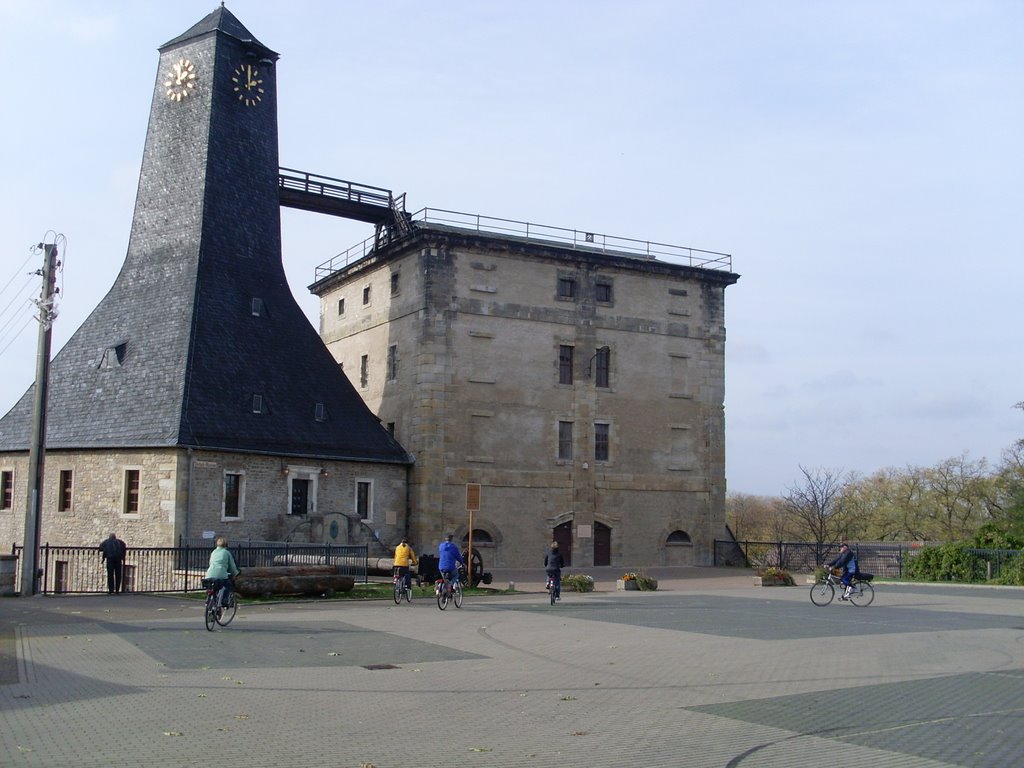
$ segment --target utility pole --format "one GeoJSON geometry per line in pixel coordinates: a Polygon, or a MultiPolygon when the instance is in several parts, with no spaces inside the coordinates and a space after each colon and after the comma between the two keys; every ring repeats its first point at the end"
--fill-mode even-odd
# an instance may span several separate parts
{"type": "Polygon", "coordinates": [[[36,302],[39,309],[39,329],[31,440],[29,455],[29,469],[27,503],[24,531],[20,595],[31,596],[38,592],[37,559],[40,544],[41,524],[41,506],[43,486],[48,378],[50,356],[52,323],[56,316],[54,308],[55,280],[58,253],[56,243],[50,244],[41,243],[39,247],[44,251],[44,262],[42,270],[38,272],[43,278],[40,299],[36,302]]]}

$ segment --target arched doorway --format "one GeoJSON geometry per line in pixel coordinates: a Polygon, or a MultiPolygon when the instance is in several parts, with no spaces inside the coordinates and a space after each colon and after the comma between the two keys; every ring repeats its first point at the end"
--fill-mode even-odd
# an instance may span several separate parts
{"type": "Polygon", "coordinates": [[[572,521],[568,521],[555,527],[553,531],[553,540],[558,543],[560,554],[561,552],[566,567],[571,566],[572,556],[572,521]]]}
{"type": "Polygon", "coordinates": [[[594,566],[606,566],[611,565],[611,528],[600,522],[595,522],[594,529],[594,566]]]}

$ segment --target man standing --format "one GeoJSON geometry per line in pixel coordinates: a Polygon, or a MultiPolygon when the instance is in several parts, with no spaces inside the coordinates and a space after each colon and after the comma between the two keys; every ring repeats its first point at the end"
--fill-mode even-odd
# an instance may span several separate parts
{"type": "Polygon", "coordinates": [[[123,591],[123,569],[127,548],[125,542],[117,538],[116,534],[111,532],[108,538],[100,544],[98,548],[102,553],[102,558],[106,564],[108,595],[123,591]]]}

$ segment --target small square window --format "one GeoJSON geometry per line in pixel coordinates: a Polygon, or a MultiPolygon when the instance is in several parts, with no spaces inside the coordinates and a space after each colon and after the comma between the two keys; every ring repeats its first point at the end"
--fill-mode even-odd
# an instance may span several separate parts
{"type": "Polygon", "coordinates": [[[390,287],[391,295],[393,296],[398,294],[400,285],[399,274],[398,272],[393,272],[390,276],[390,287]]]}
{"type": "Polygon", "coordinates": [[[371,291],[371,287],[368,285],[363,288],[362,295],[362,301],[363,305],[367,305],[370,303],[371,291]]]}
{"type": "Polygon", "coordinates": [[[576,295],[576,281],[571,278],[558,278],[558,299],[573,299],[576,295]]]}
{"type": "Polygon", "coordinates": [[[595,286],[595,299],[597,302],[608,303],[612,303],[612,285],[609,283],[597,283],[595,286]]]}

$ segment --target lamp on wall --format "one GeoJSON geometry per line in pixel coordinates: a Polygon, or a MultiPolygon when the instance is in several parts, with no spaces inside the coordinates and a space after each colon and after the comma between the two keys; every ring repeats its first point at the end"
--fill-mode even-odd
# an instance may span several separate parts
{"type": "Polygon", "coordinates": [[[321,467],[319,474],[321,478],[326,478],[330,475],[326,467],[321,467]]]}
{"type": "Polygon", "coordinates": [[[592,368],[593,363],[596,358],[603,352],[610,352],[610,347],[606,345],[601,347],[596,350],[594,355],[590,359],[586,371],[587,379],[591,378],[592,368]]]}

